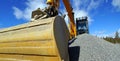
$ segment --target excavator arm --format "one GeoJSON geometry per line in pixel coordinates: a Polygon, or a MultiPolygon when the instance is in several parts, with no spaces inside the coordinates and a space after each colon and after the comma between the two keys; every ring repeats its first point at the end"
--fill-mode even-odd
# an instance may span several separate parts
{"type": "Polygon", "coordinates": [[[72,10],[73,10],[73,9],[70,4],[69,1],[70,0],[63,0],[63,2],[68,13],[68,15],[70,22],[70,31],[71,37],[75,37],[76,35],[76,28],[74,20],[74,14],[72,10]]]}
{"type": "MultiPolygon", "coordinates": [[[[76,36],[76,26],[74,20],[74,14],[73,9],[69,1],[70,0],[62,0],[66,9],[67,13],[68,11],[68,15],[70,22],[70,31],[71,37],[70,35],[71,38],[76,36]]],[[[54,3],[51,3],[57,8],[59,8],[59,4],[60,4],[59,0],[52,0],[50,1],[54,3]]],[[[49,1],[51,0],[47,0],[49,1]]]]}
{"type": "MultiPolygon", "coordinates": [[[[72,6],[70,4],[69,0],[62,0],[66,9],[67,13],[68,11],[68,15],[70,22],[70,31],[71,37],[70,35],[71,38],[76,36],[76,28],[74,20],[74,14],[72,6]]],[[[60,4],[59,0],[47,0],[47,3],[51,3],[51,5],[52,5],[58,9],[59,8],[59,4],[60,4]]]]}

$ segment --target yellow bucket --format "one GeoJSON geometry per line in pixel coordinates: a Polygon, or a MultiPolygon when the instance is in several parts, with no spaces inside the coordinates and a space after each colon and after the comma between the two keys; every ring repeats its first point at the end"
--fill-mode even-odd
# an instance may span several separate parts
{"type": "Polygon", "coordinates": [[[24,24],[16,26],[9,28],[4,29],[0,31],[0,61],[60,61],[64,60],[65,61],[69,61],[68,46],[68,42],[70,35],[67,27],[65,22],[63,18],[59,16],[55,16],[57,17],[53,17],[45,19],[39,19],[33,22],[31,22],[24,24]]]}

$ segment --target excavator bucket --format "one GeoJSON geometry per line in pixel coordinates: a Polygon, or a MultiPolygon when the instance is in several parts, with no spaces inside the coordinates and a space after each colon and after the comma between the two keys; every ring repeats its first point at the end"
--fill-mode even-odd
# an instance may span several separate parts
{"type": "Polygon", "coordinates": [[[16,26],[9,28],[4,29],[0,31],[0,61],[69,61],[68,46],[68,41],[70,36],[69,31],[64,20],[61,16],[55,16],[57,17],[53,17],[44,19],[38,19],[35,21],[31,22],[16,26]]]}

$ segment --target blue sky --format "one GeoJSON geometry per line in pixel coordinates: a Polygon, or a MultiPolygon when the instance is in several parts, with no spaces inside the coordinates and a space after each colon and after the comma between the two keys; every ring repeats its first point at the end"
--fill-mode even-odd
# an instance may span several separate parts
{"type": "MultiPolygon", "coordinates": [[[[70,1],[75,13],[75,18],[84,16],[88,16],[89,24],[89,28],[90,34],[100,36],[98,37],[111,36],[113,37],[115,32],[118,31],[119,31],[120,34],[120,23],[119,25],[120,21],[120,0],[70,0],[70,1]]],[[[32,11],[38,8],[38,7],[43,8],[47,6],[45,3],[45,0],[0,0],[0,29],[9,27],[21,24],[26,23],[30,21],[31,14],[31,10],[32,11]]],[[[61,0],[61,2],[60,11],[66,14],[67,14],[63,4],[61,0]]],[[[68,17],[66,17],[66,22],[68,22],[68,17]]]]}

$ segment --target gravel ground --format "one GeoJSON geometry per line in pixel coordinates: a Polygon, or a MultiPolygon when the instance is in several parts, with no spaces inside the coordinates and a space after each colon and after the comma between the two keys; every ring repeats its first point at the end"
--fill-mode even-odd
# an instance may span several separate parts
{"type": "Polygon", "coordinates": [[[86,34],[81,35],[77,36],[77,38],[69,43],[70,44],[69,47],[70,61],[120,61],[120,45],[118,44],[113,44],[106,41],[102,39],[86,34]]]}

